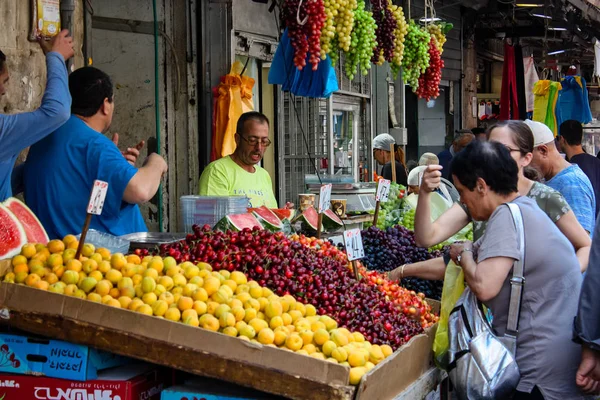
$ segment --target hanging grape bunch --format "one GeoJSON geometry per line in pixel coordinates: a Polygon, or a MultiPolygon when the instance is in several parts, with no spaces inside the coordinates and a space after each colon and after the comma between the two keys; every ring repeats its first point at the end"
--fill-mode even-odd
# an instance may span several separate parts
{"type": "Polygon", "coordinates": [[[394,32],[396,28],[396,21],[392,12],[388,7],[388,0],[372,0],[372,10],[377,27],[376,31],[377,45],[372,58],[372,62],[377,65],[381,65],[386,61],[391,62],[393,58],[395,43],[394,32]]]}
{"type": "Polygon", "coordinates": [[[323,0],[311,0],[307,1],[295,0],[285,0],[281,15],[283,25],[288,28],[288,34],[291,44],[295,50],[294,55],[294,63],[300,71],[306,66],[306,56],[310,52],[309,62],[312,66],[312,70],[316,70],[321,57],[321,34],[326,18],[323,0]]]}
{"type": "Polygon", "coordinates": [[[436,45],[441,55],[443,52],[443,46],[447,40],[446,37],[442,31],[442,26],[439,24],[429,24],[427,27],[428,32],[434,37],[436,41],[436,45]]]}
{"type": "Polygon", "coordinates": [[[320,42],[322,47],[321,58],[324,59],[329,54],[333,65],[336,65],[339,57],[339,51],[349,52],[351,45],[351,34],[353,30],[355,17],[354,14],[358,5],[357,0],[323,0],[325,20],[320,42]]]}
{"type": "Polygon", "coordinates": [[[405,38],[403,64],[403,77],[406,83],[410,85],[415,93],[419,86],[419,76],[425,72],[429,65],[430,59],[429,47],[430,39],[430,34],[426,31],[417,26],[415,22],[411,20],[408,26],[408,31],[405,38]]]}
{"type": "Polygon", "coordinates": [[[391,10],[392,14],[396,21],[396,26],[394,30],[394,44],[393,57],[391,63],[391,68],[395,78],[396,77],[401,68],[404,51],[404,42],[406,34],[407,34],[408,26],[406,22],[402,7],[397,6],[390,3],[388,8],[391,10]]]}
{"type": "Polygon", "coordinates": [[[351,80],[353,80],[359,65],[363,75],[367,75],[371,65],[371,60],[376,44],[376,38],[375,34],[376,24],[371,12],[365,10],[365,4],[364,0],[359,0],[357,9],[354,14],[354,25],[351,36],[351,46],[349,51],[346,55],[345,74],[351,80]]]}
{"type": "Polygon", "coordinates": [[[430,62],[428,67],[424,73],[419,78],[419,86],[416,93],[420,98],[424,98],[428,101],[433,98],[434,99],[439,96],[439,86],[442,75],[442,69],[444,66],[444,62],[441,58],[441,55],[437,45],[435,37],[431,36],[429,47],[430,62]]]}
{"type": "Polygon", "coordinates": [[[321,59],[325,60],[327,55],[331,52],[336,52],[339,50],[334,40],[336,34],[335,21],[335,14],[336,16],[339,5],[338,1],[332,0],[324,0],[324,6],[325,20],[323,30],[322,30],[320,39],[321,45],[321,59]]]}

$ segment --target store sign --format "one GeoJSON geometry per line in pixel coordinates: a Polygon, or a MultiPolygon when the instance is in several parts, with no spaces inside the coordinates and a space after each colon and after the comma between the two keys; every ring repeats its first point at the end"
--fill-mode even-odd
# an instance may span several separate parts
{"type": "Polygon", "coordinates": [[[95,180],[87,210],[87,214],[101,215],[105,199],[107,194],[108,188],[108,183],[100,180],[95,180]]]}
{"type": "Polygon", "coordinates": [[[383,202],[387,202],[389,194],[391,183],[391,181],[389,180],[384,179],[380,179],[378,183],[376,195],[375,200],[378,201],[383,202]]]}
{"type": "Polygon", "coordinates": [[[348,260],[351,261],[363,258],[365,256],[360,228],[356,228],[351,230],[345,231],[344,236],[346,251],[348,256],[348,260]]]}
{"type": "Polygon", "coordinates": [[[330,209],[332,184],[321,185],[320,191],[319,202],[319,207],[318,212],[321,213],[325,212],[326,210],[330,209]]]}

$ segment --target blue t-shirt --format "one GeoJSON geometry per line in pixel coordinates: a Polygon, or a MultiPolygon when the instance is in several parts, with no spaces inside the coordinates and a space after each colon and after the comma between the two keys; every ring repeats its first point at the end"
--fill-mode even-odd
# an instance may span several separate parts
{"type": "Polygon", "coordinates": [[[70,114],[71,98],[69,91],[67,70],[62,55],[56,52],[51,52],[46,55],[47,71],[47,77],[46,89],[40,107],[32,112],[8,115],[0,114],[0,202],[12,196],[11,181],[11,174],[17,157],[20,152],[51,133],[68,120],[70,114]]]}
{"type": "Polygon", "coordinates": [[[573,211],[577,219],[585,230],[592,234],[594,230],[595,222],[596,199],[592,185],[590,181],[583,171],[576,165],[571,165],[560,172],[546,183],[547,185],[561,193],[573,211]]]}
{"type": "Polygon", "coordinates": [[[568,161],[574,164],[577,164],[586,175],[589,179],[591,183],[594,190],[596,201],[595,215],[597,216],[600,209],[600,201],[597,200],[600,199],[600,159],[589,154],[582,153],[573,156],[568,161]]]}
{"type": "Polygon", "coordinates": [[[122,235],[135,232],[146,232],[147,230],[138,205],[130,204],[123,201],[123,194],[130,180],[138,170],[127,162],[115,144],[103,135],[89,127],[78,117],[72,116],[63,126],[30,148],[24,171],[25,193],[26,203],[38,217],[51,238],[61,238],[68,234],[79,234],[83,226],[94,179],[109,182],[108,190],[101,215],[92,217],[90,228],[115,235],[122,235]]]}

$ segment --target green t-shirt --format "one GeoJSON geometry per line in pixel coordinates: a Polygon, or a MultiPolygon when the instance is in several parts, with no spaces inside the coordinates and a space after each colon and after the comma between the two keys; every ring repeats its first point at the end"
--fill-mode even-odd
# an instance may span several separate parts
{"type": "Polygon", "coordinates": [[[199,194],[202,196],[222,196],[245,195],[250,199],[250,207],[256,208],[264,205],[270,208],[277,208],[277,203],[273,192],[271,179],[267,171],[257,165],[255,167],[255,172],[251,173],[245,170],[233,161],[230,156],[226,156],[209,164],[204,170],[201,176],[199,185],[200,189],[199,194]]]}
{"type": "MultiPolygon", "coordinates": [[[[530,190],[526,196],[535,200],[539,208],[555,223],[565,214],[572,210],[562,195],[557,191],[544,184],[535,181],[530,190]]],[[[473,221],[473,236],[474,242],[483,236],[487,225],[487,221],[473,221]]],[[[459,205],[466,211],[470,218],[469,212],[463,204],[459,202],[459,205]]]]}

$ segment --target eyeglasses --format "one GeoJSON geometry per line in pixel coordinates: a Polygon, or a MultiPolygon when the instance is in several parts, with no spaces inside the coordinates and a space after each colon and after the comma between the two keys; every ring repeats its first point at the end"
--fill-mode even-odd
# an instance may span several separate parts
{"type": "Polygon", "coordinates": [[[260,145],[264,147],[268,147],[270,146],[272,142],[267,138],[263,138],[261,139],[254,137],[247,138],[242,135],[237,134],[242,138],[242,139],[252,146],[255,146],[260,143],[260,145]]]}
{"type": "Polygon", "coordinates": [[[522,151],[518,149],[514,149],[508,146],[505,146],[505,147],[510,153],[515,152],[520,152],[522,151]]]}

